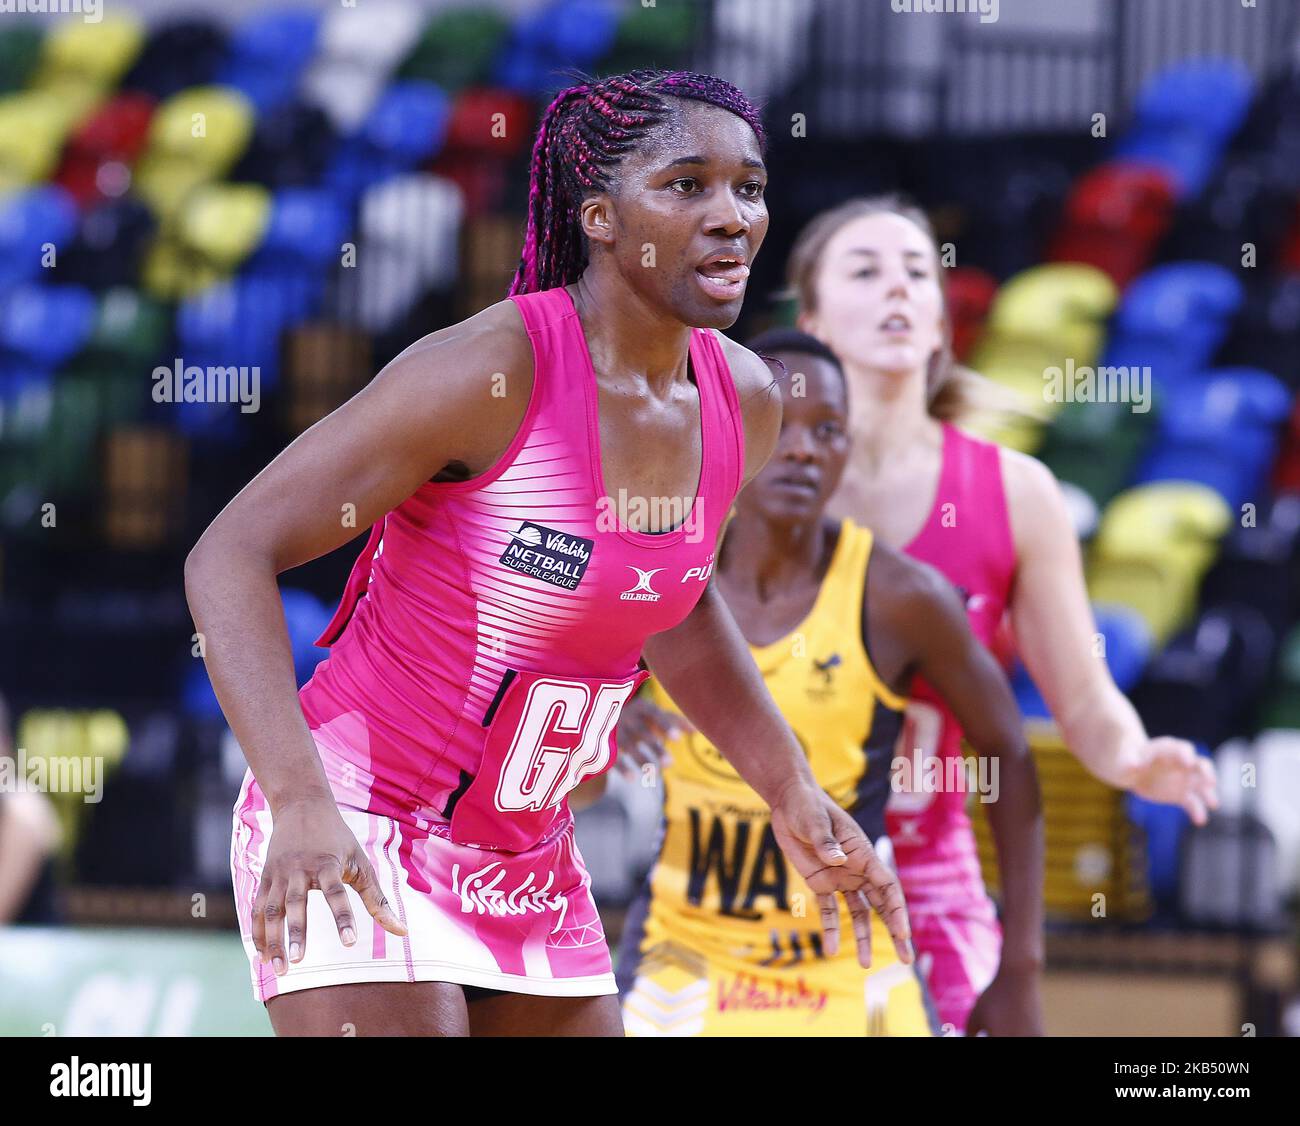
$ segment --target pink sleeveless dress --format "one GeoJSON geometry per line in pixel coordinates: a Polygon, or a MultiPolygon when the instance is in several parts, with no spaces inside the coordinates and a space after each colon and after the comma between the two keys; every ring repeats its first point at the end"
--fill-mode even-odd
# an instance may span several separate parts
{"type": "MultiPolygon", "coordinates": [[[[996,972],[1002,938],[993,905],[985,891],[971,824],[966,810],[967,792],[892,792],[887,809],[887,825],[914,932],[913,941],[941,1021],[962,1033],[971,1009],[996,972]]],[[[963,593],[972,632],[989,647],[1007,606],[1017,563],[997,446],[976,439],[944,423],[942,465],[935,501],[924,528],[903,550],[940,570],[963,593]]],[[[896,753],[914,762],[918,749],[923,759],[936,754],[947,760],[961,755],[961,728],[943,701],[923,679],[917,678],[896,753]]]]}
{"type": "Polygon", "coordinates": [[[427,483],[374,526],[322,643],[332,648],[299,696],[339,808],[367,854],[409,936],[398,939],[372,923],[358,896],[348,891],[361,932],[354,947],[343,947],[323,896],[310,896],[306,957],[280,978],[259,961],[251,940],[251,911],[272,827],[270,811],[256,780],[247,773],[234,813],[232,860],[236,899],[256,997],[344,982],[435,980],[524,993],[579,996],[616,992],[607,946],[576,846],[566,795],[578,782],[610,768],[619,711],[647,674],[637,666],[646,638],[682,622],[706,588],[718,531],[743,480],[743,422],[720,341],[711,330],[692,330],[689,361],[701,404],[702,471],[696,497],[681,500],[678,526],[662,534],[635,533],[619,521],[602,479],[595,373],[570,293],[560,288],[513,298],[534,346],[535,374],[531,399],[515,439],[490,472],[462,483],[427,483]]]}

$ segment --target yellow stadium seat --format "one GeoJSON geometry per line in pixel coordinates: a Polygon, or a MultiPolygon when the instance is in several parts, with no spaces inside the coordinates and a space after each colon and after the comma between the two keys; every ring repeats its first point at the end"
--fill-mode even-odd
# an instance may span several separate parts
{"type": "Polygon", "coordinates": [[[989,313],[985,339],[973,361],[973,366],[983,369],[986,365],[985,349],[994,347],[996,341],[1042,341],[1078,365],[1094,364],[1104,340],[1105,322],[1118,301],[1118,289],[1111,279],[1096,267],[1073,263],[1054,263],[1030,268],[1009,279],[1000,287],[989,313]]]}
{"type": "Polygon", "coordinates": [[[138,161],[133,174],[133,187],[135,192],[154,212],[159,222],[166,230],[170,231],[183,204],[190,193],[213,178],[209,171],[194,161],[183,157],[147,153],[138,161]]]}
{"type": "Polygon", "coordinates": [[[219,270],[233,270],[256,249],[263,237],[270,216],[271,198],[267,189],[257,184],[208,184],[197,189],[185,200],[178,217],[177,236],[182,243],[219,270]]]}
{"type": "Polygon", "coordinates": [[[228,272],[217,268],[199,254],[170,237],[158,237],[146,255],[142,268],[141,277],[144,289],[152,296],[164,301],[177,301],[192,296],[227,276],[228,272]]]}
{"type": "Polygon", "coordinates": [[[1067,353],[1061,344],[1042,337],[1011,336],[985,332],[972,356],[972,366],[983,373],[991,373],[998,369],[1015,368],[1036,373],[1041,388],[1046,382],[1042,376],[1043,370],[1049,367],[1062,365],[1067,358],[1067,353]]]}
{"type": "Polygon", "coordinates": [[[1096,606],[1123,606],[1138,611],[1151,632],[1153,643],[1159,646],[1194,618],[1201,571],[1171,560],[1094,557],[1087,567],[1087,583],[1090,601],[1096,606]]]}
{"type": "Polygon", "coordinates": [[[1087,576],[1090,599],[1095,603],[1127,605],[1138,611],[1147,622],[1158,645],[1193,616],[1201,580],[1218,553],[1218,542],[1231,524],[1231,512],[1225,501],[1210,487],[1185,482],[1161,482],[1133,488],[1117,496],[1104,510],[1088,561],[1087,576]]]}
{"type": "Polygon", "coordinates": [[[186,159],[207,172],[207,178],[218,178],[228,170],[242,154],[250,139],[254,128],[253,105],[240,92],[228,87],[211,85],[186,89],[163,102],[152,119],[147,155],[186,159]]]}
{"type": "Polygon", "coordinates": [[[1027,454],[1034,454],[1043,444],[1046,434],[1044,423],[1037,418],[1023,415],[986,415],[977,415],[961,424],[963,428],[979,438],[1027,454]]]}
{"type": "Polygon", "coordinates": [[[24,91],[0,97],[0,187],[11,189],[24,186],[47,178],[56,166],[64,140],[70,127],[69,108],[48,92],[24,91]]]}
{"type": "Polygon", "coordinates": [[[87,77],[73,73],[56,75],[38,87],[33,87],[34,91],[49,95],[57,106],[64,122],[63,131],[65,135],[72,133],[100,107],[109,95],[107,88],[87,77]]]}
{"type": "Polygon", "coordinates": [[[91,82],[102,90],[115,86],[134,62],[142,47],[145,36],[143,25],[132,16],[115,11],[94,24],[79,20],[61,20],[53,24],[42,44],[41,58],[32,85],[41,86],[72,75],[91,82]]]}
{"type": "Polygon", "coordinates": [[[1232,523],[1231,509],[1221,496],[1210,487],[1190,482],[1166,481],[1139,486],[1117,495],[1104,510],[1097,540],[1097,550],[1107,554],[1138,557],[1163,555],[1171,551],[1186,551],[1209,562],[1217,552],[1217,543],[1232,523]]]}

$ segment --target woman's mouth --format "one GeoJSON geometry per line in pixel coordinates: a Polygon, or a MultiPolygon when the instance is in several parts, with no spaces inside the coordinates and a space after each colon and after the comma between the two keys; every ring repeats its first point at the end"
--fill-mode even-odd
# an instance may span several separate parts
{"type": "Polygon", "coordinates": [[[750,269],[746,264],[732,259],[722,259],[697,267],[695,272],[702,288],[710,297],[729,301],[743,294],[750,269]]]}

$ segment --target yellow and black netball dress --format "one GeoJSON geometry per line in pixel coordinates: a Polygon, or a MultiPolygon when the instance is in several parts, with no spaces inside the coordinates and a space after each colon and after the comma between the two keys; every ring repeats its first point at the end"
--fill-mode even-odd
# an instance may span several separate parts
{"type": "MultiPolygon", "coordinates": [[[[617,971],[624,994],[624,1025],[629,1035],[929,1035],[931,1031],[921,988],[912,968],[899,963],[884,925],[873,915],[872,970],[858,966],[851,920],[842,902],[840,953],[828,958],[823,948],[816,896],[783,856],[772,832],[769,809],[713,746],[696,732],[669,744],[671,760],[662,773],[665,816],[660,851],[643,897],[630,914],[617,971]]],[[[817,782],[853,815],[873,842],[883,838],[890,763],[906,702],[880,681],[862,642],[863,604],[872,533],[845,520],[812,611],[796,629],[772,644],[750,649],[773,697],[799,739],[817,782]]],[[[659,706],[676,710],[656,680],[650,684],[659,706]]]]}

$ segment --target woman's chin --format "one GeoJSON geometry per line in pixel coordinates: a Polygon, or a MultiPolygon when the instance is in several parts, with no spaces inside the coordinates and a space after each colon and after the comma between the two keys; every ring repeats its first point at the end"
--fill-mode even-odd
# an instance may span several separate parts
{"type": "Polygon", "coordinates": [[[865,357],[862,367],[893,377],[905,377],[924,367],[923,356],[920,349],[906,345],[874,350],[865,357]]]}

